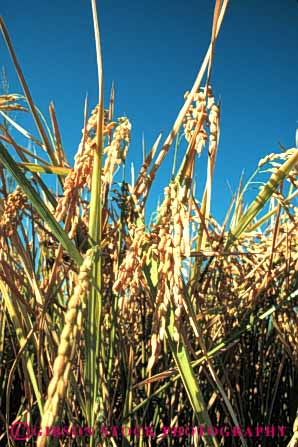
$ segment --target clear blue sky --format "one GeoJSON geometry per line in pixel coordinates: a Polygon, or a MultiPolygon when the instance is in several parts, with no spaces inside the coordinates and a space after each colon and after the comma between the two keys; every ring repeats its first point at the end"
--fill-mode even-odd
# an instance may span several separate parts
{"type": "MultiPolygon", "coordinates": [[[[212,211],[220,220],[231,198],[227,180],[235,191],[243,168],[247,178],[252,173],[260,158],[270,152],[278,151],[278,142],[293,148],[298,117],[297,49],[298,39],[298,2],[294,0],[231,0],[216,47],[212,84],[216,98],[221,98],[221,138],[216,168],[212,211]]],[[[183,95],[192,85],[209,43],[214,1],[203,0],[183,2],[174,0],[112,1],[103,0],[98,2],[104,65],[105,98],[107,107],[111,82],[115,80],[116,96],[116,116],[127,115],[133,126],[129,162],[133,160],[137,169],[140,165],[142,132],[144,131],[147,151],[161,130],[166,137],[183,103],[183,95]]],[[[64,145],[70,160],[75,153],[81,136],[84,98],[87,91],[91,109],[97,101],[97,74],[91,6],[88,0],[45,0],[13,0],[2,3],[0,12],[5,21],[34,100],[41,110],[47,115],[49,101],[54,100],[64,145]]],[[[173,153],[173,149],[167,157],[152,192],[151,207],[169,179],[173,153]]],[[[6,66],[11,92],[21,92],[2,38],[0,44],[1,64],[6,66]]],[[[205,177],[205,158],[197,164],[197,178],[203,185],[205,177]]]]}

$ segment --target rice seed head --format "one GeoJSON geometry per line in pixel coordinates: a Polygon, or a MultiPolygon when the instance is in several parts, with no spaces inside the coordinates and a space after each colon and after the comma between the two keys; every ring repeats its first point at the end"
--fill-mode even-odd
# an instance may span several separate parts
{"type": "Polygon", "coordinates": [[[28,203],[27,201],[27,197],[19,186],[17,186],[14,192],[9,194],[0,204],[1,217],[0,218],[0,235],[5,236],[12,236],[21,221],[22,217],[22,212],[26,207],[28,203]]]}
{"type": "MultiPolygon", "coordinates": [[[[45,405],[45,412],[41,422],[41,427],[52,426],[57,418],[59,407],[59,402],[64,398],[66,391],[68,382],[68,378],[71,365],[71,357],[76,339],[77,331],[83,329],[77,326],[77,321],[82,322],[82,318],[80,318],[82,303],[86,298],[89,289],[88,274],[91,268],[94,251],[92,249],[87,251],[85,258],[79,272],[78,279],[78,283],[75,288],[72,296],[69,301],[67,311],[65,317],[65,325],[62,331],[58,348],[58,352],[53,365],[53,376],[48,387],[47,399],[45,405]]],[[[45,447],[47,438],[44,434],[37,439],[37,447],[45,447]]]]}

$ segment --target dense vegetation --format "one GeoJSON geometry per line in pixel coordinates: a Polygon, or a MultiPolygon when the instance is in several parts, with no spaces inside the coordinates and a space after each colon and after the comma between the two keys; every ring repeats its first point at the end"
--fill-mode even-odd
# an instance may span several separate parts
{"type": "MultiPolygon", "coordinates": [[[[256,171],[245,185],[242,180],[222,224],[211,215],[211,191],[219,140],[220,104],[214,98],[210,82],[215,43],[228,2],[216,1],[211,43],[193,87],[185,96],[185,102],[169,135],[160,148],[161,134],[147,154],[136,178],[119,177],[129,147],[131,124],[127,117],[114,118],[114,88],[106,109],[104,105],[101,53],[96,7],[92,1],[99,74],[99,102],[88,118],[87,102],[81,141],[73,163],[68,162],[62,146],[54,105],[49,106],[51,122],[47,124],[33,102],[4,23],[0,26],[20,80],[24,95],[5,92],[0,97],[0,112],[3,119],[0,132],[0,444],[15,446],[29,445],[92,446],[245,446],[285,446],[290,441],[298,404],[298,327],[298,279],[297,148],[279,148],[260,161],[256,171]],[[145,214],[150,189],[168,151],[179,151],[181,138],[186,138],[187,147],[179,167],[174,162],[172,179],[164,190],[164,199],[148,224],[145,214]],[[196,160],[204,150],[208,152],[205,191],[199,198],[193,180],[196,160]],[[244,194],[260,171],[267,172],[268,178],[253,201],[244,205],[244,194]],[[39,135],[35,137],[18,124],[18,116],[28,112],[32,114],[39,135]],[[19,421],[32,427],[32,436],[22,442],[12,428],[19,421]],[[225,427],[225,433],[205,433],[185,427],[225,427]],[[18,141],[18,133],[30,141],[32,150],[23,147],[18,141]],[[263,434],[257,438],[255,430],[256,425],[264,427],[263,434]],[[50,188],[49,176],[56,178],[57,188],[50,188]],[[264,430],[275,425],[274,438],[264,430]],[[236,427],[244,430],[231,437],[236,427]],[[68,431],[59,433],[59,427],[68,427],[68,431]],[[287,426],[284,434],[277,426],[287,426]],[[40,436],[34,429],[41,426],[40,436]]],[[[20,439],[26,430],[24,424],[19,431],[20,439]]]]}

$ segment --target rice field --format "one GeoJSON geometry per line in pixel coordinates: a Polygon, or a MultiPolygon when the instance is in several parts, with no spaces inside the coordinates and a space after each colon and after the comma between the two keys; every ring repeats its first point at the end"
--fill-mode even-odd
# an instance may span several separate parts
{"type": "Polygon", "coordinates": [[[168,136],[163,140],[160,134],[131,179],[130,173],[116,181],[117,172],[125,163],[131,139],[131,123],[129,118],[114,115],[115,90],[112,86],[109,98],[103,98],[104,69],[96,3],[92,0],[92,7],[98,71],[98,103],[90,106],[86,100],[81,140],[73,160],[68,161],[61,141],[60,128],[53,104],[49,108],[50,122],[46,122],[33,101],[4,21],[0,19],[2,35],[19,78],[21,93],[4,92],[0,97],[0,356],[0,446],[149,447],[207,446],[256,447],[298,446],[298,268],[297,147],[280,147],[259,161],[255,171],[246,183],[242,180],[221,223],[211,213],[212,187],[220,134],[221,106],[212,91],[211,76],[215,45],[228,4],[227,0],[215,2],[211,41],[194,84],[185,94],[183,104],[168,136]],[[149,223],[146,214],[151,188],[168,152],[178,152],[181,137],[188,145],[180,164],[174,162],[172,179],[163,189],[163,198],[149,223]],[[197,160],[204,152],[208,154],[204,175],[207,181],[202,196],[198,195],[193,179],[197,160]],[[245,192],[264,170],[268,177],[251,203],[245,203],[245,192]],[[18,116],[30,113],[37,129],[35,136],[18,124],[18,116]],[[31,151],[18,143],[18,135],[25,136],[37,150],[31,151]]]}

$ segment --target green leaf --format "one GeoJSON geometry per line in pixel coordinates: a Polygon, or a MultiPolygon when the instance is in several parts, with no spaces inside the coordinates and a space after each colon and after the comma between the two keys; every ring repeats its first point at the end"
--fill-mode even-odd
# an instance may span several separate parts
{"type": "Polygon", "coordinates": [[[279,185],[287,176],[290,172],[293,167],[298,163],[298,150],[296,150],[292,156],[271,176],[269,180],[262,188],[260,192],[248,208],[247,210],[238,222],[235,228],[231,229],[228,238],[225,249],[227,249],[231,244],[237,240],[257,215],[263,208],[266,203],[270,198],[276,190],[279,185]]]}

